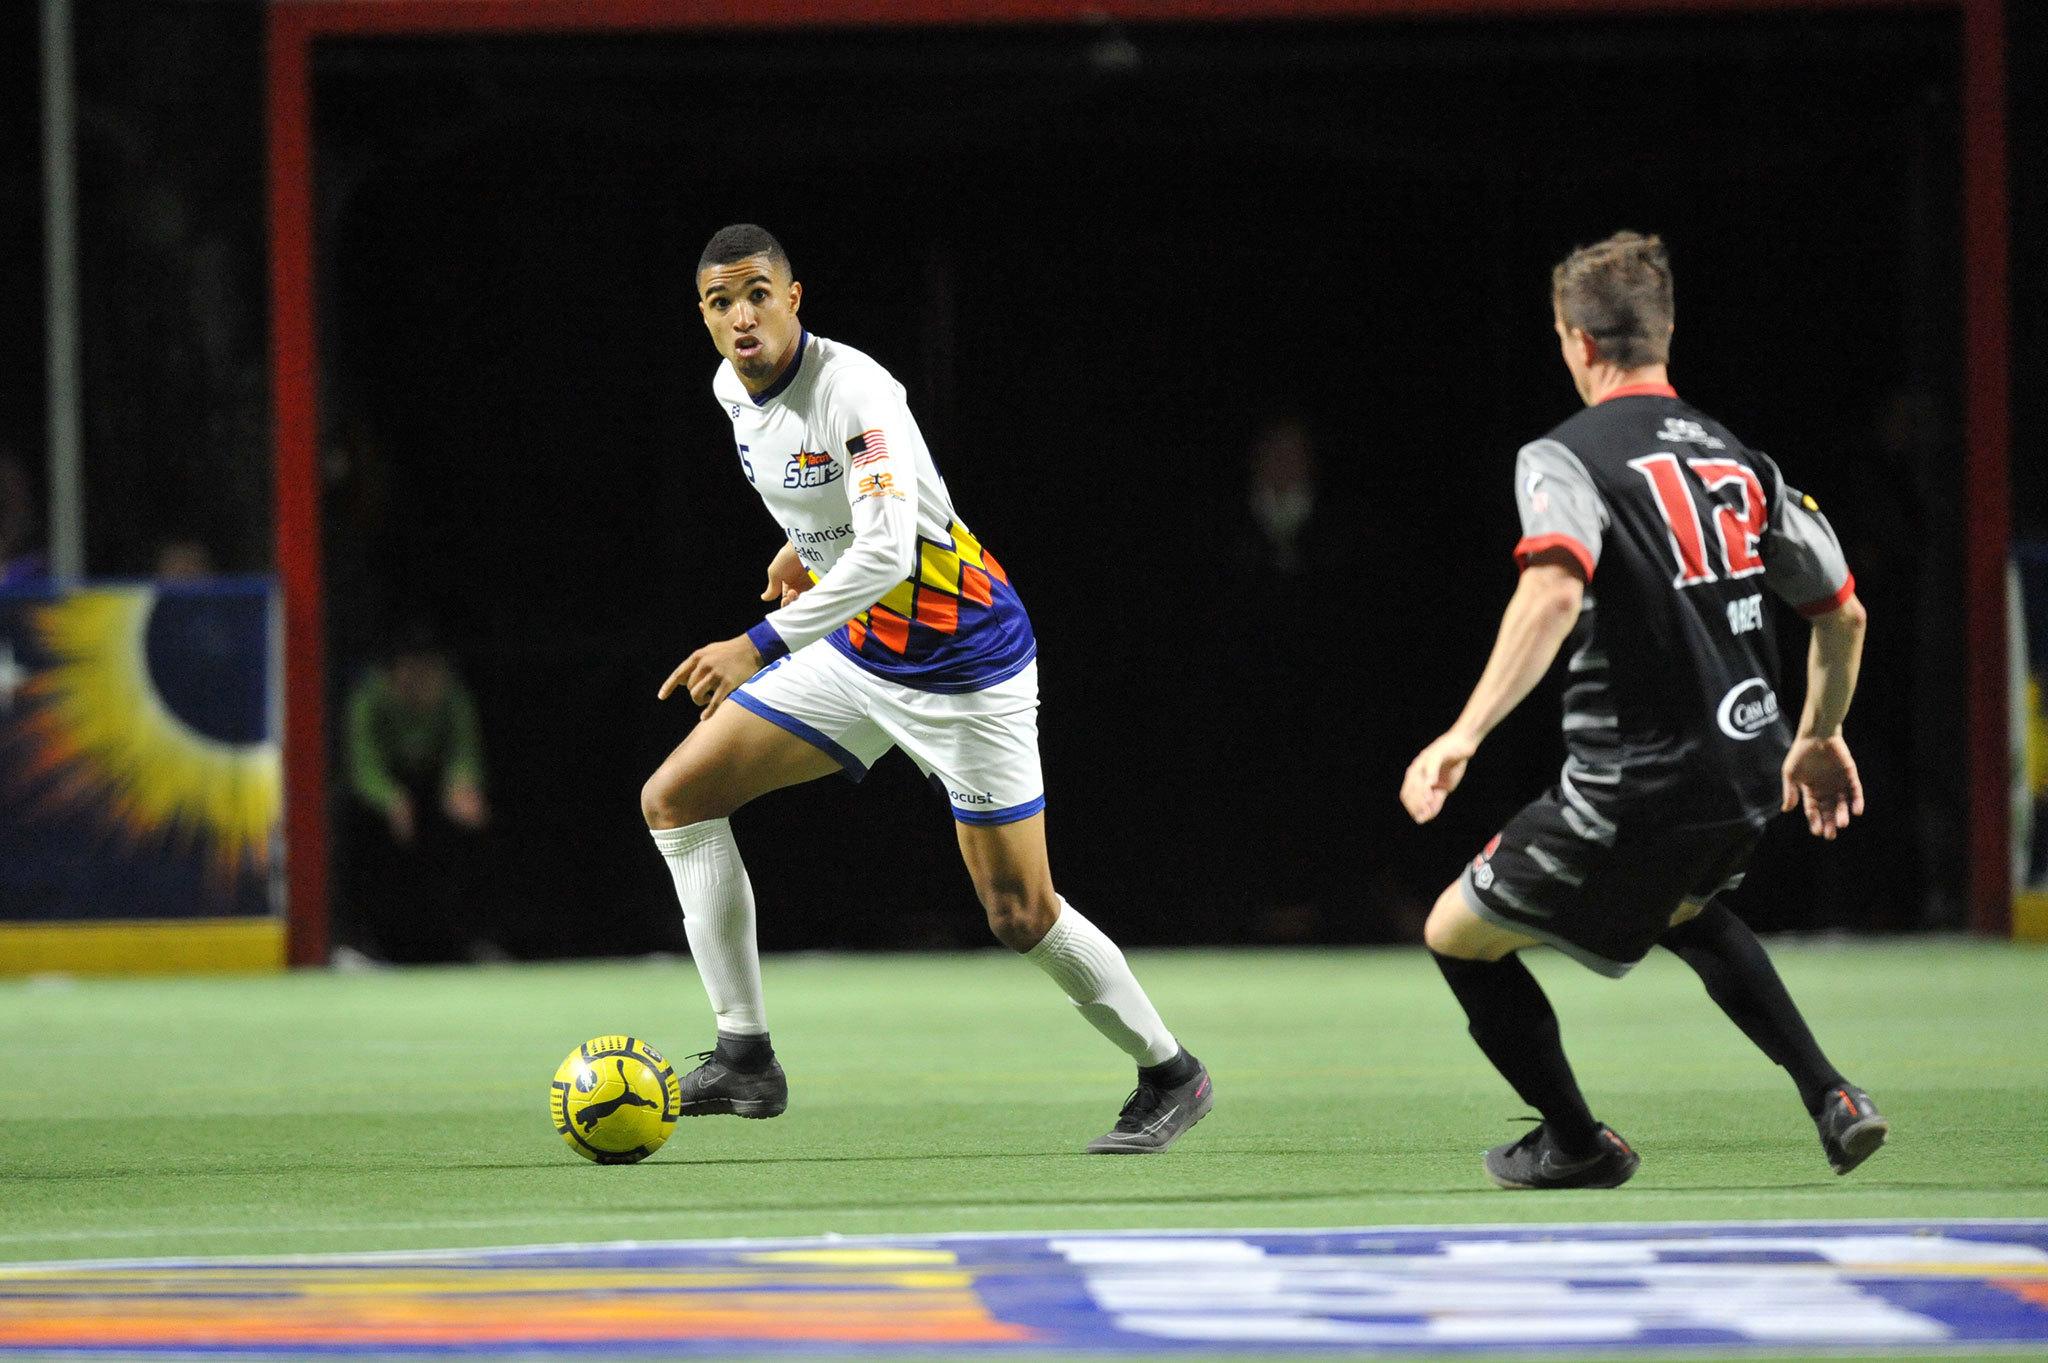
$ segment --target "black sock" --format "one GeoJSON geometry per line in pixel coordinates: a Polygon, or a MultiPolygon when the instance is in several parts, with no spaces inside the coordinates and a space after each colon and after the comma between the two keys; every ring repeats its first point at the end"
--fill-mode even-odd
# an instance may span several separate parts
{"type": "Polygon", "coordinates": [[[738,1035],[718,1034],[713,1054],[717,1060],[738,1073],[762,1073],[774,1062],[774,1052],[767,1032],[756,1035],[738,1035]]]}
{"type": "Polygon", "coordinates": [[[1154,1066],[1138,1066],[1139,1082],[1162,1088],[1172,1088],[1187,1083],[1199,1072],[1199,1062],[1183,1046],[1173,1058],[1154,1066]]]}
{"type": "Polygon", "coordinates": [[[1512,954],[1492,963],[1447,957],[1430,952],[1467,1015],[1470,1034],[1489,1060],[1523,1100],[1542,1115],[1546,1127],[1568,1157],[1598,1154],[1597,1125],[1586,1104],[1563,1051],[1557,1019],[1545,995],[1524,964],[1512,954]]]}
{"type": "Polygon", "coordinates": [[[1757,937],[1726,905],[1712,901],[1697,917],[1666,932],[1659,940],[1698,973],[1714,1003],[1774,1062],[1788,1071],[1811,1115],[1819,1113],[1827,1092],[1847,1083],[1822,1052],[1757,937]]]}

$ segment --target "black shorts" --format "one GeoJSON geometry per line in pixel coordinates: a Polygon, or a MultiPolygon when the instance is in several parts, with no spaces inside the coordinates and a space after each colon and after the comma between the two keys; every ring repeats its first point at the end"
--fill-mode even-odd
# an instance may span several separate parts
{"type": "Polygon", "coordinates": [[[1639,962],[1667,929],[1674,911],[1738,886],[1763,829],[1759,820],[1684,826],[1607,815],[1582,800],[1572,801],[1558,787],[1519,811],[1467,868],[1460,882],[1466,903],[1482,918],[1502,928],[1544,941],[1603,975],[1619,978],[1639,962]]]}

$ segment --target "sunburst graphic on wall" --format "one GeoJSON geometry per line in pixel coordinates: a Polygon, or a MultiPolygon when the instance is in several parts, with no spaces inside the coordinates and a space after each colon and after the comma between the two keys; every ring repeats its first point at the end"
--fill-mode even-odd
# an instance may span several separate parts
{"type": "MultiPolygon", "coordinates": [[[[261,628],[242,628],[223,608],[231,593],[161,593],[149,588],[85,590],[29,612],[34,643],[49,661],[20,688],[27,712],[18,731],[27,741],[18,772],[34,809],[41,815],[85,814],[133,846],[158,844],[206,858],[211,875],[228,882],[246,868],[267,871],[281,803],[281,766],[278,746],[268,732],[261,628]]],[[[234,603],[263,619],[266,607],[258,595],[234,603]]]]}

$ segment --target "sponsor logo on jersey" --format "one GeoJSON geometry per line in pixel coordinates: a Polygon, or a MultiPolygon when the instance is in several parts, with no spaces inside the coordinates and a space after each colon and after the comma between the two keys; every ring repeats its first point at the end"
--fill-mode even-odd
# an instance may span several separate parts
{"type": "Polygon", "coordinates": [[[1725,608],[1731,634],[1738,634],[1761,630],[1764,626],[1763,601],[1760,593],[1729,602],[1725,608]]]}
{"type": "Polygon", "coordinates": [[[1497,833],[1489,841],[1475,858],[1472,864],[1475,870],[1483,868],[1500,846],[1502,835],[1497,833]]]}
{"type": "Polygon", "coordinates": [[[873,497],[889,497],[902,500],[905,495],[895,487],[893,473],[884,472],[865,476],[859,482],[857,500],[863,500],[873,497]]]}
{"type": "Polygon", "coordinates": [[[822,546],[855,537],[855,531],[850,523],[819,530],[811,530],[796,526],[785,526],[785,534],[803,562],[815,572],[826,563],[827,555],[822,546]]]}
{"type": "Polygon", "coordinates": [[[1482,891],[1491,889],[1496,878],[1494,869],[1490,863],[1490,859],[1499,849],[1503,835],[1496,833],[1474,859],[1472,865],[1473,878],[1475,886],[1482,891]]]}
{"type": "Polygon", "coordinates": [[[1696,444],[1709,449],[1722,449],[1726,447],[1725,442],[1711,434],[1698,422],[1683,418],[1667,417],[1657,438],[1662,441],[1696,444]]]}
{"type": "Polygon", "coordinates": [[[1780,716],[1779,702],[1772,688],[1761,677],[1753,677],[1735,684],[1718,704],[1716,715],[1717,724],[1724,734],[1738,741],[1750,741],[1776,724],[1780,716]]]}
{"type": "Polygon", "coordinates": [[[840,478],[844,470],[826,453],[800,452],[788,460],[782,485],[786,488],[812,488],[824,486],[840,478]]]}

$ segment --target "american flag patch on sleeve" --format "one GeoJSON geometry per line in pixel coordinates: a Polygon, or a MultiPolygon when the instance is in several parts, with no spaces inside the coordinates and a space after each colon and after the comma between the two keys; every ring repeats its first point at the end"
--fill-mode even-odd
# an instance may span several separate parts
{"type": "Polygon", "coordinates": [[[879,429],[870,429],[847,441],[847,449],[853,467],[858,468],[888,457],[889,452],[883,432],[879,429]]]}

